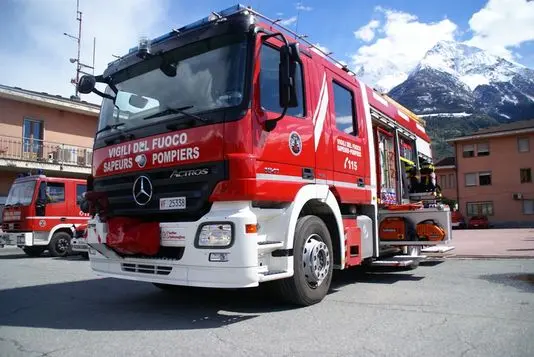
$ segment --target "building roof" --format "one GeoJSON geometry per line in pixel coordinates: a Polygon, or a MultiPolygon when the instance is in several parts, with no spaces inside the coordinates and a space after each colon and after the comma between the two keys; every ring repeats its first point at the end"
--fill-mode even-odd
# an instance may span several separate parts
{"type": "Polygon", "coordinates": [[[5,98],[13,100],[62,110],[77,113],[98,117],[100,106],[95,104],[94,104],[83,101],[67,98],[59,95],[54,95],[44,92],[40,92],[28,90],[17,87],[13,87],[2,85],[0,83],[0,98],[5,98]]]}
{"type": "Polygon", "coordinates": [[[470,140],[477,139],[493,137],[505,136],[512,135],[517,135],[527,133],[534,132],[534,118],[528,120],[518,121],[510,123],[492,127],[481,129],[468,135],[453,138],[446,141],[450,143],[458,141],[470,140]]]}
{"type": "Polygon", "coordinates": [[[434,166],[437,168],[441,167],[454,166],[455,166],[455,157],[453,156],[449,156],[451,157],[446,157],[437,162],[434,166]]]}

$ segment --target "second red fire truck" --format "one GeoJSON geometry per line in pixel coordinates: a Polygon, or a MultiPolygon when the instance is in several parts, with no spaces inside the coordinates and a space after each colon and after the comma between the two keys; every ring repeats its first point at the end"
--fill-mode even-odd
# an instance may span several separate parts
{"type": "Polygon", "coordinates": [[[44,251],[48,250],[52,256],[59,257],[67,256],[71,252],[70,241],[74,234],[75,227],[83,223],[87,223],[88,214],[81,211],[80,203],[86,190],[86,181],[81,179],[50,177],[40,174],[34,175],[22,175],[15,180],[10,188],[3,212],[2,229],[0,236],[0,245],[21,247],[28,256],[36,257],[41,255],[44,251]]]}
{"type": "Polygon", "coordinates": [[[236,5],[153,40],[144,40],[128,54],[110,64],[102,76],[84,76],[78,85],[81,93],[96,93],[104,97],[94,146],[93,171],[88,180],[87,209],[90,214],[87,236],[91,267],[98,275],[150,282],[163,289],[177,285],[229,288],[254,287],[269,280],[285,299],[304,306],[321,301],[329,290],[333,270],[368,264],[416,266],[423,246],[446,245],[451,241],[450,210],[436,199],[430,140],[422,121],[408,110],[359,81],[353,73],[308,42],[254,10],[236,5]],[[97,90],[94,84],[105,83],[106,90],[97,90]]]}

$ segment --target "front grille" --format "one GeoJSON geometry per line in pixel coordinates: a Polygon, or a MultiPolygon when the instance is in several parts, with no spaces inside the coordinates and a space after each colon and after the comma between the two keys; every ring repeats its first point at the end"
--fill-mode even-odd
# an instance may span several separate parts
{"type": "Polygon", "coordinates": [[[98,192],[106,192],[109,204],[107,216],[136,216],[151,221],[167,222],[172,221],[195,221],[208,212],[211,207],[209,197],[218,182],[228,178],[226,162],[217,162],[175,167],[100,178],[94,179],[94,190],[98,192]],[[147,176],[152,183],[153,191],[151,200],[144,206],[138,205],[133,198],[133,187],[135,180],[140,176],[147,176]],[[168,210],[160,211],[159,206],[159,199],[169,197],[182,197],[186,197],[186,209],[168,210]],[[200,176],[182,177],[171,177],[172,172],[208,168],[208,174],[200,176]]]}
{"type": "Polygon", "coordinates": [[[170,266],[151,265],[147,264],[123,263],[121,265],[123,271],[127,272],[140,273],[158,275],[168,275],[172,272],[172,267],[170,266]]]}

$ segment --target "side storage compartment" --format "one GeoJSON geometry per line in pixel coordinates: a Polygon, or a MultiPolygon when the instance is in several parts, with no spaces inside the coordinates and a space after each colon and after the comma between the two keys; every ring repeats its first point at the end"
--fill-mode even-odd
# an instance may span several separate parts
{"type": "Polygon", "coordinates": [[[383,210],[379,211],[379,228],[381,245],[412,245],[421,245],[425,246],[436,245],[446,245],[451,243],[452,237],[452,233],[451,212],[449,208],[423,208],[414,210],[393,211],[383,210]],[[416,238],[415,241],[408,241],[404,239],[395,237],[401,229],[402,224],[399,219],[400,217],[405,221],[409,221],[415,229],[416,238]]]}

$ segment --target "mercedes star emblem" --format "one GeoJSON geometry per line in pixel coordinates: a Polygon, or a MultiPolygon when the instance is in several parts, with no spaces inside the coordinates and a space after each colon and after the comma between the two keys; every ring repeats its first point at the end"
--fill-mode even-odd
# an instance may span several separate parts
{"type": "Polygon", "coordinates": [[[135,202],[139,205],[145,205],[151,200],[153,191],[152,184],[148,177],[144,176],[139,176],[135,181],[133,187],[133,195],[135,202]]]}

